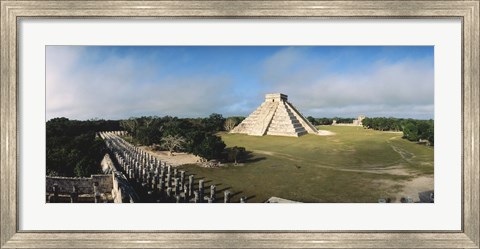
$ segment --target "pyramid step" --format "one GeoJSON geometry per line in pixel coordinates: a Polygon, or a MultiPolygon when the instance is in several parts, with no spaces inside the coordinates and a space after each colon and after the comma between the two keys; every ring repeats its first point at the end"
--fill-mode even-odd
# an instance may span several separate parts
{"type": "Polygon", "coordinates": [[[307,134],[305,133],[299,132],[301,133],[293,132],[267,132],[267,135],[271,135],[284,136],[288,136],[297,137],[307,134]]]}
{"type": "Polygon", "coordinates": [[[287,102],[286,106],[287,108],[288,109],[297,116],[298,116],[299,121],[300,121],[307,131],[309,133],[317,133],[318,131],[315,126],[314,126],[305,118],[304,118],[292,104],[287,102]]]}
{"type": "Polygon", "coordinates": [[[308,133],[315,128],[287,101],[287,96],[280,94],[266,94],[266,100],[244,120],[231,131],[233,133],[242,133],[255,136],[271,135],[288,136],[292,136],[297,137],[308,133]]]}
{"type": "Polygon", "coordinates": [[[303,127],[299,127],[295,128],[291,127],[269,127],[268,132],[294,132],[296,133],[307,132],[303,127]]]}

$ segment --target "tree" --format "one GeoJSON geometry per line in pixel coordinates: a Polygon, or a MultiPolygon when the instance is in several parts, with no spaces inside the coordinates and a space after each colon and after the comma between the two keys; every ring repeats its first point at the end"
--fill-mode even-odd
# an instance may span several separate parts
{"type": "Polygon", "coordinates": [[[227,153],[227,161],[234,161],[234,164],[237,165],[238,161],[243,161],[245,160],[247,155],[246,150],[244,147],[240,147],[234,146],[234,147],[226,149],[227,153]]]}
{"type": "Polygon", "coordinates": [[[193,154],[200,156],[207,159],[207,160],[216,159],[220,158],[226,146],[224,142],[222,141],[220,137],[213,135],[209,135],[207,134],[204,138],[199,145],[193,148],[193,154]]]}
{"type": "Polygon", "coordinates": [[[81,121],[73,120],[69,120],[65,118],[56,118],[49,120],[46,124],[46,167],[47,175],[70,176],[88,176],[100,172],[100,163],[106,151],[104,142],[100,139],[95,139],[95,132],[112,128],[118,130],[118,122],[114,121],[96,120],[81,121]]]}
{"type": "Polygon", "coordinates": [[[141,126],[137,129],[137,133],[136,138],[139,143],[148,146],[153,144],[154,143],[159,143],[161,140],[161,133],[158,128],[150,126],[150,127],[145,126],[141,126]]]}
{"type": "Polygon", "coordinates": [[[434,126],[432,121],[432,124],[430,128],[426,131],[425,138],[429,141],[432,146],[434,145],[434,126]]]}
{"type": "Polygon", "coordinates": [[[186,140],[182,137],[178,135],[173,135],[175,136],[169,135],[167,136],[162,138],[161,141],[163,142],[162,144],[169,152],[169,156],[173,156],[173,152],[177,149],[181,149],[185,148],[183,147],[186,142],[186,140]]]}
{"type": "Polygon", "coordinates": [[[317,121],[316,120],[316,119],[311,116],[308,116],[307,119],[312,125],[318,125],[317,121]]]}
{"type": "Polygon", "coordinates": [[[154,119],[155,118],[149,117],[144,117],[143,119],[144,125],[145,123],[146,128],[150,128],[148,127],[153,123],[154,119]]]}
{"type": "Polygon", "coordinates": [[[204,125],[207,132],[209,132],[214,133],[222,130],[224,125],[225,119],[221,114],[213,113],[209,116],[209,117],[204,120],[204,125]]]}
{"type": "Polygon", "coordinates": [[[331,125],[333,121],[333,119],[327,118],[323,117],[325,118],[318,118],[316,121],[317,124],[320,125],[331,125]]]}
{"type": "Polygon", "coordinates": [[[225,121],[224,128],[227,131],[231,131],[237,124],[234,118],[229,118],[225,121]]]}
{"type": "Polygon", "coordinates": [[[185,134],[188,130],[192,129],[192,124],[186,120],[184,119],[180,119],[176,117],[168,117],[168,116],[163,118],[163,121],[161,125],[161,131],[164,137],[165,136],[170,135],[174,136],[176,135],[185,134]]]}
{"type": "Polygon", "coordinates": [[[136,119],[132,118],[131,118],[127,120],[123,120],[120,122],[120,126],[128,131],[129,131],[132,136],[136,134],[136,130],[138,126],[138,121],[136,119]]]}
{"type": "Polygon", "coordinates": [[[365,118],[362,122],[364,127],[366,128],[383,131],[403,131],[403,138],[412,141],[416,142],[422,139],[428,140],[432,146],[434,143],[434,120],[424,120],[408,119],[394,118],[376,117],[374,118],[365,118]]]}
{"type": "Polygon", "coordinates": [[[413,123],[408,123],[404,126],[403,131],[404,134],[403,137],[410,141],[418,141],[418,131],[417,126],[413,123]]]}

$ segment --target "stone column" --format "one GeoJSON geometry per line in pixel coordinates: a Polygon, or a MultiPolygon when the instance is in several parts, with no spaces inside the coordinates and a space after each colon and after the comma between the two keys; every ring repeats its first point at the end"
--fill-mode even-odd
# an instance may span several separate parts
{"type": "Polygon", "coordinates": [[[160,167],[160,173],[161,175],[165,175],[165,168],[162,164],[160,167]]]}
{"type": "Polygon", "coordinates": [[[224,191],[224,203],[230,203],[231,193],[231,192],[227,190],[228,191],[224,191]]]}
{"type": "Polygon", "coordinates": [[[100,196],[101,198],[99,191],[98,192],[98,187],[99,183],[98,182],[94,182],[93,186],[93,190],[94,194],[95,203],[100,203],[100,196]]]}
{"type": "Polygon", "coordinates": [[[211,202],[215,201],[216,197],[216,185],[211,185],[210,188],[210,199],[213,201],[211,202]]]}
{"type": "Polygon", "coordinates": [[[154,173],[157,177],[158,176],[160,175],[160,171],[159,167],[155,165],[154,168],[154,173]]]}
{"type": "Polygon", "coordinates": [[[180,193],[180,189],[179,178],[174,178],[174,182],[175,186],[174,187],[174,191],[175,195],[179,195],[180,193]]]}
{"type": "Polygon", "coordinates": [[[94,199],[95,203],[100,203],[101,201],[101,194],[97,192],[96,194],[95,192],[94,199]]]}
{"type": "Polygon", "coordinates": [[[200,202],[199,193],[198,191],[194,191],[194,203],[199,203],[200,202]]]}
{"type": "Polygon", "coordinates": [[[183,171],[180,171],[180,185],[182,189],[185,182],[185,171],[181,170],[183,171]]]}
{"type": "Polygon", "coordinates": [[[159,175],[162,180],[164,180],[165,175],[165,171],[162,169],[160,169],[160,174],[159,175]]]}
{"type": "Polygon", "coordinates": [[[134,180],[134,169],[132,168],[130,168],[128,173],[129,179],[130,180],[134,180]]]}
{"type": "Polygon", "coordinates": [[[141,167],[138,161],[136,161],[135,164],[135,177],[134,177],[137,183],[138,182],[140,181],[141,170],[140,172],[141,168],[140,170],[141,167]]]}
{"type": "Polygon", "coordinates": [[[71,203],[75,203],[78,202],[78,193],[77,186],[74,185],[72,191],[71,195],[70,193],[71,203]]]}
{"type": "Polygon", "coordinates": [[[159,182],[159,187],[160,197],[163,198],[165,194],[165,188],[164,181],[160,179],[159,182]]]}
{"type": "Polygon", "coordinates": [[[147,189],[151,190],[154,189],[153,184],[153,178],[151,174],[149,174],[151,173],[147,174],[147,189]]]}
{"type": "Polygon", "coordinates": [[[93,192],[96,193],[98,192],[98,187],[99,183],[98,182],[94,182],[93,185],[93,192]]]}
{"type": "Polygon", "coordinates": [[[171,175],[169,174],[167,174],[166,182],[166,186],[169,187],[171,187],[171,175]]]}
{"type": "Polygon", "coordinates": [[[186,200],[188,200],[190,196],[189,193],[189,188],[188,184],[184,184],[183,190],[184,194],[186,200]]]}
{"type": "Polygon", "coordinates": [[[138,182],[142,183],[143,182],[143,178],[144,168],[143,164],[140,161],[139,165],[138,180],[138,182]]]}
{"type": "Polygon", "coordinates": [[[59,201],[58,198],[58,196],[59,188],[57,183],[54,183],[53,186],[53,198],[50,198],[50,202],[51,202],[55,203],[59,201]]]}
{"type": "Polygon", "coordinates": [[[152,187],[151,187],[154,191],[158,191],[159,180],[160,180],[159,176],[154,176],[153,179],[152,187]]]}
{"type": "Polygon", "coordinates": [[[125,164],[125,170],[124,168],[126,175],[127,173],[127,177],[130,171],[130,163],[126,163],[128,164],[125,164]]]}
{"type": "Polygon", "coordinates": [[[143,183],[148,184],[148,169],[145,167],[144,166],[142,173],[142,181],[143,183]]]}
{"type": "Polygon", "coordinates": [[[191,175],[189,177],[189,182],[188,186],[189,192],[188,196],[192,196],[193,195],[194,187],[194,177],[195,176],[191,175]]]}
{"type": "Polygon", "coordinates": [[[178,175],[178,170],[179,169],[175,168],[173,170],[173,177],[177,177],[178,175]]]}
{"type": "Polygon", "coordinates": [[[200,202],[203,202],[204,200],[204,180],[199,180],[199,186],[198,190],[199,194],[200,202]]]}

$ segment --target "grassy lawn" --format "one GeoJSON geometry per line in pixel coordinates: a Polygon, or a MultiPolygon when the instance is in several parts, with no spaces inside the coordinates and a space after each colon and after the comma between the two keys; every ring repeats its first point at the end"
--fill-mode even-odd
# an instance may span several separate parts
{"type": "Polygon", "coordinates": [[[245,147],[251,156],[248,161],[238,166],[230,164],[220,168],[203,168],[193,165],[181,166],[190,174],[195,174],[197,179],[205,179],[207,188],[210,184],[216,184],[220,199],[223,190],[230,190],[233,194],[233,201],[237,201],[242,196],[249,196],[249,202],[263,202],[273,196],[305,202],[377,202],[380,197],[390,197],[402,190],[402,183],[415,177],[433,174],[433,148],[413,143],[401,138],[402,134],[369,130],[359,127],[337,126],[320,126],[319,129],[335,132],[334,136],[319,136],[310,134],[297,138],[292,137],[270,136],[257,137],[240,134],[219,133],[228,147],[237,146],[245,147]]]}

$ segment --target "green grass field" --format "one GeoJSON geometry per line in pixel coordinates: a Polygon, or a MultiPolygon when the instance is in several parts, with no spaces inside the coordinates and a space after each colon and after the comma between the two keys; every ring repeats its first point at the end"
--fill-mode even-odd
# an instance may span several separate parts
{"type": "Polygon", "coordinates": [[[245,147],[252,155],[246,162],[238,166],[227,164],[220,168],[204,168],[193,165],[181,166],[190,174],[195,174],[196,179],[204,179],[207,187],[211,184],[216,184],[219,198],[222,191],[227,189],[233,193],[233,201],[237,201],[242,196],[250,197],[248,202],[263,202],[273,196],[304,202],[377,202],[380,197],[392,197],[402,189],[403,183],[416,177],[433,175],[433,148],[413,143],[401,138],[402,133],[383,132],[365,129],[361,127],[335,126],[320,126],[319,129],[335,132],[333,136],[319,136],[309,134],[298,138],[292,137],[270,136],[257,137],[240,134],[219,133],[228,147],[237,146],[245,147]]]}

